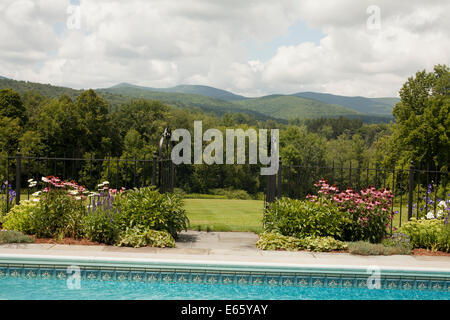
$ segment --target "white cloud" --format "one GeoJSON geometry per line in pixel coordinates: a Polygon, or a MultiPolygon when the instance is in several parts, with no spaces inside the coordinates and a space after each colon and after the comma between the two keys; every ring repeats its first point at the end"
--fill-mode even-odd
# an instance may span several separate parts
{"type": "Polygon", "coordinates": [[[66,28],[68,0],[23,1],[0,0],[0,75],[26,80],[83,88],[109,86],[123,81],[157,87],[165,87],[185,83],[211,85],[238,93],[255,96],[270,93],[288,93],[310,90],[349,95],[386,96],[396,95],[402,83],[419,69],[431,69],[436,63],[449,64],[450,40],[448,34],[450,25],[444,14],[450,9],[448,1],[431,0],[426,2],[415,0],[406,2],[382,0],[377,1],[381,15],[381,30],[366,29],[367,14],[366,9],[373,1],[326,0],[246,1],[199,0],[173,1],[152,0],[110,1],[81,0],[81,30],[70,30],[66,28]],[[299,19],[312,28],[319,28],[325,36],[318,43],[306,42],[277,48],[275,55],[267,61],[248,60],[245,43],[249,41],[260,43],[268,42],[283,34],[299,19]]]}

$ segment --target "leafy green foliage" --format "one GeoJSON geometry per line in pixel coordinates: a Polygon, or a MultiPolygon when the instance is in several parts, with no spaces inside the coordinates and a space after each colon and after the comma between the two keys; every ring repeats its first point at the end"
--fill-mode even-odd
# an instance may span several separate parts
{"type": "Polygon", "coordinates": [[[168,232],[174,237],[181,231],[187,229],[189,222],[184,209],[181,197],[177,194],[161,194],[151,186],[139,189],[129,190],[123,198],[120,204],[121,213],[117,218],[121,230],[137,227],[144,230],[148,229],[157,230],[163,230],[168,232]]]}
{"type": "Polygon", "coordinates": [[[35,235],[42,238],[49,237],[59,238],[66,237],[79,238],[82,233],[82,218],[85,213],[85,207],[82,200],[78,200],[72,197],[68,196],[66,191],[57,189],[42,196],[39,202],[39,209],[33,213],[32,224],[35,235]]]}
{"type": "Polygon", "coordinates": [[[343,238],[348,241],[368,240],[373,243],[379,243],[387,233],[386,227],[391,223],[392,216],[389,209],[391,208],[393,195],[391,191],[387,189],[383,189],[377,190],[373,187],[357,192],[348,187],[345,191],[341,191],[335,186],[331,186],[323,179],[314,185],[320,189],[317,192],[319,196],[307,196],[311,201],[328,206],[330,203],[336,207],[351,220],[351,223],[347,223],[343,234],[343,238]]]}
{"type": "Polygon", "coordinates": [[[295,237],[287,236],[274,232],[266,232],[262,234],[256,244],[256,247],[262,250],[287,250],[289,251],[304,250],[320,252],[326,252],[336,250],[343,250],[347,248],[347,243],[337,240],[332,237],[307,237],[300,239],[295,237]]]}
{"type": "Polygon", "coordinates": [[[429,249],[436,251],[450,252],[450,225],[444,223],[442,219],[418,220],[412,217],[412,220],[408,222],[397,231],[399,231],[407,235],[410,239],[411,245],[415,248],[422,248],[429,249]]]}
{"type": "Polygon", "coordinates": [[[0,230],[0,243],[32,243],[35,241],[32,237],[25,235],[22,233],[18,231],[6,230],[0,230]]]}
{"type": "Polygon", "coordinates": [[[287,236],[294,236],[298,238],[302,238],[310,236],[317,237],[326,236],[330,236],[340,239],[344,229],[349,222],[348,218],[346,218],[346,214],[330,203],[325,203],[321,204],[303,200],[297,200],[286,198],[281,198],[270,205],[265,213],[263,220],[264,227],[266,232],[277,232],[287,236]]]}
{"type": "Polygon", "coordinates": [[[347,249],[347,243],[333,238],[334,237],[307,237],[302,240],[302,248],[311,251],[322,252],[326,252],[336,250],[343,250],[347,249]]]}
{"type": "Polygon", "coordinates": [[[16,92],[10,89],[4,89],[0,91],[0,117],[5,117],[13,119],[20,119],[20,125],[22,126],[26,123],[27,119],[27,115],[25,111],[25,108],[21,99],[20,95],[16,92]]]}
{"type": "Polygon", "coordinates": [[[33,219],[39,209],[39,206],[37,202],[24,200],[25,201],[21,201],[21,204],[12,208],[3,219],[3,228],[9,230],[13,230],[22,232],[26,234],[34,234],[33,219]]]}
{"type": "Polygon", "coordinates": [[[118,246],[137,247],[149,246],[154,247],[175,247],[175,240],[168,232],[164,231],[159,231],[147,229],[142,230],[142,229],[138,227],[128,228],[127,230],[120,235],[118,246]]]}
{"type": "Polygon", "coordinates": [[[294,251],[298,250],[302,246],[302,242],[300,239],[290,236],[285,236],[281,234],[274,232],[266,232],[262,234],[261,233],[260,237],[256,243],[256,248],[263,250],[283,250],[294,251]]]}
{"type": "Polygon", "coordinates": [[[450,72],[447,66],[436,65],[433,72],[428,73],[424,70],[416,73],[415,77],[410,77],[400,90],[401,101],[395,107],[393,111],[396,120],[391,141],[393,151],[390,155],[391,161],[400,160],[404,162],[413,160],[416,165],[446,167],[450,162],[450,97],[449,93],[450,81],[450,72]]]}
{"type": "Polygon", "coordinates": [[[118,226],[116,222],[107,210],[98,210],[96,211],[90,212],[83,217],[82,224],[82,231],[83,235],[92,241],[106,244],[113,245],[117,243],[119,236],[120,231],[118,226]]]}
{"type": "Polygon", "coordinates": [[[224,189],[219,188],[217,189],[212,189],[211,192],[214,195],[224,196],[224,198],[231,199],[235,199],[248,200],[252,199],[250,195],[244,190],[224,189]]]}

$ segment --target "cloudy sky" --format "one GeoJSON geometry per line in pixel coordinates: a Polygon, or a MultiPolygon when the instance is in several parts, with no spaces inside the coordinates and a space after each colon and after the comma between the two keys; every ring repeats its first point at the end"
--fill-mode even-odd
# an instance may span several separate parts
{"type": "Polygon", "coordinates": [[[410,0],[406,1],[376,0],[287,0],[283,1],[263,0],[42,0],[0,0],[0,75],[16,79],[80,88],[94,88],[107,87],[122,82],[155,87],[166,87],[182,84],[197,84],[208,85],[250,96],[257,96],[273,93],[292,93],[302,91],[315,91],[346,95],[359,95],[372,97],[397,96],[399,89],[406,79],[420,69],[431,70],[435,64],[450,64],[450,0],[410,0]]]}

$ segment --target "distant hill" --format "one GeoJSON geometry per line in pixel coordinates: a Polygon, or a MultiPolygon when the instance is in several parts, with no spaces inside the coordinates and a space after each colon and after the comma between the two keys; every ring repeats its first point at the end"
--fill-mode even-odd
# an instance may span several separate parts
{"type": "Polygon", "coordinates": [[[202,95],[197,94],[193,94],[173,92],[164,92],[156,91],[152,88],[151,88],[123,84],[109,88],[95,90],[101,94],[108,94],[119,95],[124,97],[128,97],[132,99],[147,99],[158,100],[167,104],[182,108],[198,108],[206,112],[213,112],[220,116],[226,113],[243,113],[252,115],[259,120],[277,119],[271,116],[258,111],[242,107],[231,102],[202,95]]]}
{"type": "Polygon", "coordinates": [[[248,109],[260,112],[273,117],[282,119],[305,118],[331,117],[346,116],[354,116],[360,114],[360,113],[348,108],[339,105],[324,103],[320,101],[288,95],[271,95],[259,98],[252,98],[236,102],[236,104],[248,109]]]}
{"type": "MultiPolygon", "coordinates": [[[[66,95],[74,99],[83,91],[65,87],[54,86],[49,84],[44,84],[25,81],[20,81],[9,79],[0,79],[0,89],[10,88],[22,94],[25,92],[34,91],[46,97],[53,98],[57,98],[63,95],[66,95]]],[[[98,93],[109,103],[111,110],[116,110],[119,105],[124,103],[130,100],[128,97],[124,97],[119,95],[115,95],[107,92],[98,93]]]]}
{"type": "MultiPolygon", "coordinates": [[[[252,110],[246,109],[227,101],[200,95],[171,92],[159,92],[150,90],[149,88],[123,84],[111,88],[105,89],[96,89],[95,91],[107,101],[111,110],[116,110],[122,104],[127,102],[132,99],[151,99],[160,101],[176,107],[193,109],[197,108],[206,112],[212,112],[220,116],[229,112],[234,113],[238,112],[248,114],[254,117],[258,120],[280,120],[252,110]]],[[[36,83],[25,81],[19,81],[7,79],[0,79],[0,89],[10,88],[22,94],[29,91],[34,91],[46,97],[55,98],[66,95],[74,99],[83,91],[65,87],[54,86],[47,84],[36,83]]]]}
{"type": "Polygon", "coordinates": [[[0,81],[0,89],[10,88],[17,92],[22,93],[29,91],[35,91],[40,93],[41,95],[52,98],[61,96],[62,95],[67,95],[73,98],[77,96],[80,91],[71,88],[54,86],[49,84],[44,84],[25,81],[21,81],[3,78],[0,81]]]}
{"type": "Polygon", "coordinates": [[[178,93],[193,94],[200,95],[223,100],[228,101],[234,101],[239,100],[246,99],[246,97],[239,95],[234,94],[228,91],[208,86],[198,85],[179,85],[174,87],[168,88],[158,88],[146,87],[134,85],[127,83],[121,83],[107,89],[130,88],[135,88],[147,90],[157,92],[167,92],[178,93]]]}
{"type": "MultiPolygon", "coordinates": [[[[212,112],[220,116],[226,113],[246,113],[261,121],[270,119],[283,122],[291,119],[299,118],[338,117],[362,118],[364,122],[388,122],[392,119],[392,108],[399,99],[395,98],[378,98],[350,97],[310,92],[297,93],[292,95],[272,95],[256,98],[249,98],[231,93],[227,91],[206,86],[188,85],[183,85],[170,88],[155,88],[145,87],[124,83],[109,88],[95,89],[109,104],[111,110],[116,110],[122,104],[132,99],[154,99],[179,108],[200,109],[206,112],[212,112]]],[[[0,83],[0,88],[10,88],[21,93],[29,91],[35,91],[45,96],[53,98],[66,95],[74,99],[83,91],[70,88],[30,82],[7,79],[1,78],[0,83]]]]}
{"type": "Polygon", "coordinates": [[[354,97],[342,96],[324,93],[307,92],[295,93],[294,96],[307,98],[317,100],[325,103],[334,104],[340,105],[354,110],[360,113],[373,115],[386,116],[392,116],[392,112],[393,106],[401,100],[397,98],[376,98],[354,97]]]}
{"type": "Polygon", "coordinates": [[[8,78],[1,76],[0,75],[0,79],[8,79],[8,78]]]}

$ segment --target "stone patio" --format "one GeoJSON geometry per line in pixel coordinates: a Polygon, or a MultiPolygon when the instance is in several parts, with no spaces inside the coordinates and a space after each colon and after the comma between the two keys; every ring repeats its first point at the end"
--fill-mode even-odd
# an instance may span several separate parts
{"type": "Polygon", "coordinates": [[[257,234],[244,232],[207,232],[187,231],[180,234],[176,248],[135,248],[107,246],[37,244],[6,244],[0,245],[0,255],[37,255],[60,256],[106,257],[121,258],[135,258],[153,260],[204,262],[212,261],[217,262],[278,264],[306,266],[332,266],[336,267],[355,266],[371,266],[424,269],[432,269],[450,271],[450,256],[409,256],[405,255],[387,256],[361,256],[344,253],[325,253],[274,251],[263,251],[256,248],[255,244],[258,238],[257,234]]]}

